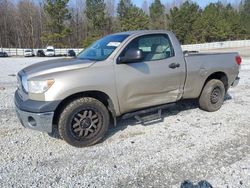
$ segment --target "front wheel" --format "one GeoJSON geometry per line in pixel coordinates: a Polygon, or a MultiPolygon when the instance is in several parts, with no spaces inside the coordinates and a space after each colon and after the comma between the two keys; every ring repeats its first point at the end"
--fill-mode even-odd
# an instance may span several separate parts
{"type": "Polygon", "coordinates": [[[109,125],[109,114],[107,108],[99,101],[93,98],[84,97],[75,100],[68,104],[63,111],[60,116],[58,126],[60,136],[69,144],[76,147],[84,147],[92,145],[96,143],[102,139],[106,133],[108,129],[109,125]]]}
{"type": "Polygon", "coordinates": [[[208,81],[203,89],[199,99],[199,104],[200,108],[206,111],[212,112],[216,111],[220,109],[224,101],[225,93],[225,87],[222,81],[215,79],[213,79],[208,81]]]}

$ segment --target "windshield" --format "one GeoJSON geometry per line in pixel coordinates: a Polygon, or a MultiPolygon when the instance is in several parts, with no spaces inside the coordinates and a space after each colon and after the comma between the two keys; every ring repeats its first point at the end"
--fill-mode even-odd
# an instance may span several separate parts
{"type": "Polygon", "coordinates": [[[47,49],[47,51],[54,52],[54,50],[52,49],[47,49]]]}
{"type": "Polygon", "coordinates": [[[118,46],[130,35],[120,34],[122,35],[110,35],[103,38],[97,41],[83,51],[78,55],[78,58],[83,59],[87,59],[97,61],[101,61],[107,59],[118,46]]]}
{"type": "Polygon", "coordinates": [[[32,50],[25,50],[25,52],[32,52],[32,50]]]}

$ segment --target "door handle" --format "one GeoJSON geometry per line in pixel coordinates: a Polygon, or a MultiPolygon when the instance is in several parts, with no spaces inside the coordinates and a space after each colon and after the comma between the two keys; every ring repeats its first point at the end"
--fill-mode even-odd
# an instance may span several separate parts
{"type": "Polygon", "coordinates": [[[169,66],[169,68],[175,69],[176,68],[180,67],[180,64],[178,63],[171,63],[169,66]]]}

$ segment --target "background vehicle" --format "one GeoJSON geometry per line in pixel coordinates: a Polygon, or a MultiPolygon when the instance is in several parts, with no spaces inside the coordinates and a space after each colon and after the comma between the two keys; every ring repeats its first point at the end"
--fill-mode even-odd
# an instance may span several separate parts
{"type": "Polygon", "coordinates": [[[0,52],[0,57],[8,57],[8,54],[5,52],[0,52]]]}
{"type": "Polygon", "coordinates": [[[39,63],[25,68],[18,73],[18,88],[15,94],[15,102],[18,116],[24,127],[51,133],[54,124],[58,126],[60,136],[71,145],[78,147],[88,146],[96,143],[102,139],[107,131],[111,120],[116,125],[116,117],[121,116],[125,118],[133,116],[140,121],[144,121],[141,115],[155,110],[160,117],[161,109],[182,99],[197,99],[201,109],[211,112],[219,110],[223,103],[225,94],[230,86],[236,86],[240,80],[238,76],[241,60],[238,53],[187,53],[183,54],[180,44],[172,32],[160,31],[134,31],[115,34],[104,37],[82,52],[75,59],[61,59],[39,63]]]}
{"type": "Polygon", "coordinates": [[[45,57],[45,54],[43,50],[37,50],[37,56],[40,57],[45,57]]]}
{"type": "Polygon", "coordinates": [[[35,56],[34,51],[31,49],[25,49],[24,52],[24,56],[27,57],[31,57],[35,56]]]}
{"type": "Polygon", "coordinates": [[[67,56],[74,57],[76,56],[76,54],[74,50],[68,50],[67,52],[67,56]]]}
{"type": "Polygon", "coordinates": [[[46,56],[51,56],[49,57],[54,56],[55,56],[55,50],[53,46],[49,46],[46,48],[45,55],[46,56]]]}

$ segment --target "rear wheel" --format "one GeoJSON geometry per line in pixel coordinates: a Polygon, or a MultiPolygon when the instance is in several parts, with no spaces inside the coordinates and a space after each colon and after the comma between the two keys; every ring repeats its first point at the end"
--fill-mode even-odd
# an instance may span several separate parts
{"type": "Polygon", "coordinates": [[[66,107],[61,114],[59,120],[58,127],[60,136],[68,143],[73,146],[78,147],[83,147],[92,145],[96,143],[102,139],[107,131],[109,126],[109,114],[107,108],[99,101],[93,98],[80,98],[75,100],[68,105],[66,107]]]}
{"type": "Polygon", "coordinates": [[[225,93],[225,87],[222,81],[215,79],[211,79],[213,80],[209,80],[204,87],[199,99],[199,105],[201,109],[211,112],[216,111],[220,109],[224,101],[225,93]]]}

